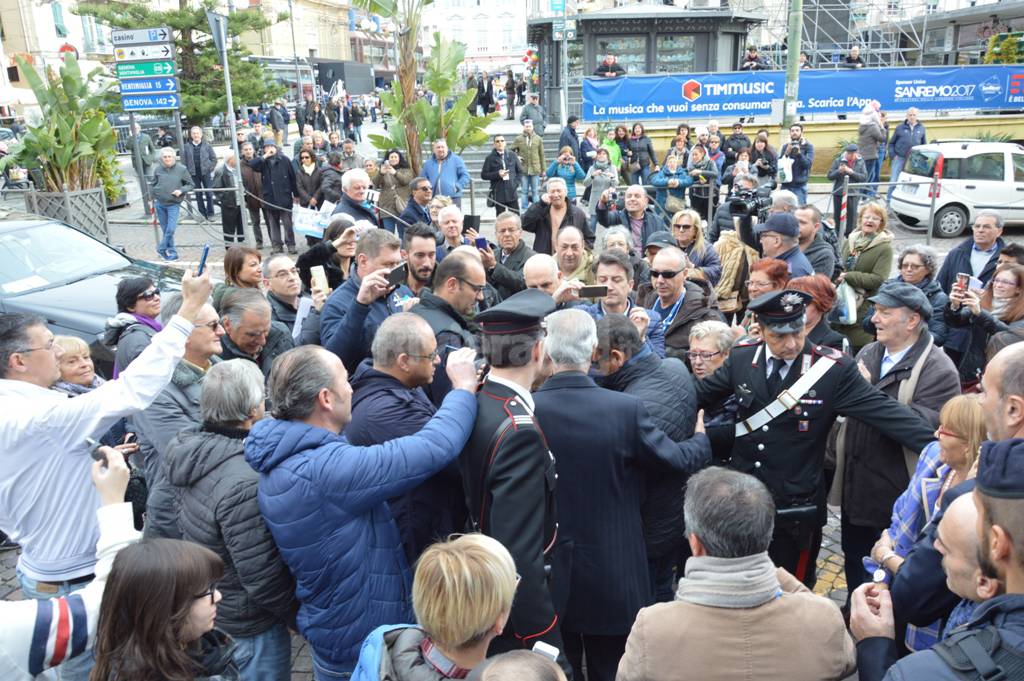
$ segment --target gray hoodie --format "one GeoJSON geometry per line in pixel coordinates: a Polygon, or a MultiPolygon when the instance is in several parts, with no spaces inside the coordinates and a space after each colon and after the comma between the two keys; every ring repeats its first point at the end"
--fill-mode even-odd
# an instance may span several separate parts
{"type": "Polygon", "coordinates": [[[195,188],[190,174],[183,164],[177,163],[169,168],[161,162],[157,162],[151,181],[154,197],[162,204],[180,203],[188,192],[195,188]],[[172,192],[176,190],[181,190],[182,194],[175,197],[172,192]]]}

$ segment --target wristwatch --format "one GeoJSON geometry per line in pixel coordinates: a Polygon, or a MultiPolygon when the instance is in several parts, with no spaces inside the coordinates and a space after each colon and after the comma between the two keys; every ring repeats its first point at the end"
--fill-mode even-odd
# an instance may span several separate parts
{"type": "Polygon", "coordinates": [[[890,584],[892,577],[886,569],[880,567],[873,572],[872,579],[873,583],[880,585],[884,585],[888,586],[890,584]]]}

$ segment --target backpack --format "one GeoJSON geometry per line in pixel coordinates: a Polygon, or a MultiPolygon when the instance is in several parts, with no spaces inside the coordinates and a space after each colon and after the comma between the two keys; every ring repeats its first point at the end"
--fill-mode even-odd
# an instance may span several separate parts
{"type": "Polygon", "coordinates": [[[962,680],[997,681],[1010,681],[1024,677],[1024,653],[1004,647],[997,628],[991,624],[983,629],[971,629],[955,633],[933,647],[934,651],[953,671],[957,678],[962,680]]]}

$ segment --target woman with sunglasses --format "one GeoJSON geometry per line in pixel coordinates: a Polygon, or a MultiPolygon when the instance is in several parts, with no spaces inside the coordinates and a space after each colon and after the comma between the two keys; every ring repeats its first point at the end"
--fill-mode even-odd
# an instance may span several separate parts
{"type": "Polygon", "coordinates": [[[121,280],[118,284],[115,298],[118,312],[114,317],[107,320],[103,344],[116,351],[112,378],[116,378],[150,343],[153,336],[163,328],[158,318],[161,310],[160,290],[149,277],[132,277],[121,280]]]}
{"type": "Polygon", "coordinates": [[[701,217],[694,209],[687,209],[676,212],[671,218],[672,234],[678,246],[687,256],[691,264],[688,274],[689,279],[707,281],[711,287],[717,286],[722,272],[722,264],[716,251],[705,240],[701,217]]]}
{"type": "Polygon", "coordinates": [[[215,677],[220,681],[235,681],[240,678],[232,657],[234,645],[228,636],[214,628],[220,594],[216,584],[224,572],[223,562],[215,553],[196,544],[173,539],[151,539],[126,547],[115,558],[102,600],[95,649],[96,662],[90,681],[148,681],[168,679],[198,681],[215,677]]]}
{"type": "Polygon", "coordinates": [[[944,310],[944,316],[948,325],[958,327],[970,327],[969,343],[961,358],[958,368],[965,389],[977,386],[986,363],[986,348],[992,336],[1002,332],[1024,330],[1024,266],[1013,263],[1005,263],[996,268],[994,275],[982,292],[954,285],[950,291],[949,302],[944,310]]]}
{"type": "Polygon", "coordinates": [[[417,561],[412,590],[412,603],[418,625],[404,624],[382,626],[370,633],[353,675],[355,679],[388,678],[394,681],[438,681],[463,678],[486,659],[489,643],[502,632],[508,619],[519,578],[512,556],[500,542],[483,534],[467,534],[431,545],[417,561]]]}
{"type": "MultiPolygon", "coordinates": [[[[952,487],[975,476],[977,460],[981,443],[988,438],[982,408],[975,396],[959,395],[949,400],[940,411],[939,426],[935,432],[936,440],[926,446],[919,457],[915,471],[905,491],[894,503],[891,526],[883,532],[871,551],[870,558],[893,575],[898,571],[914,544],[919,532],[939,509],[944,493],[952,487]]],[[[925,649],[937,642],[937,629],[929,632],[930,628],[913,628],[908,632],[907,641],[915,651],[925,649]]]]}

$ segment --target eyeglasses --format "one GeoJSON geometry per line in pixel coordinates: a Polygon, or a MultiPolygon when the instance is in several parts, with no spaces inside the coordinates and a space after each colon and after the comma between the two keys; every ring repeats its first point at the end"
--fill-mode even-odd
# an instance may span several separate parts
{"type": "Polygon", "coordinates": [[[966,439],[959,435],[948,430],[941,425],[936,431],[936,435],[950,437],[957,439],[964,440],[966,439]]]}
{"type": "Polygon", "coordinates": [[[679,223],[672,225],[673,229],[681,231],[694,227],[692,224],[687,224],[679,223]]]}
{"type": "Polygon", "coordinates": [[[925,267],[924,265],[909,262],[905,262],[900,265],[900,269],[913,269],[911,270],[921,269],[925,267]]]}
{"type": "Polygon", "coordinates": [[[993,279],[993,285],[1001,284],[1001,285],[1014,287],[1018,286],[1018,282],[1014,279],[1009,279],[997,277],[993,279]]]}
{"type": "Polygon", "coordinates": [[[414,359],[425,360],[429,360],[432,362],[441,356],[439,351],[435,349],[434,351],[427,355],[424,355],[407,353],[407,356],[414,359]]]}
{"type": "Polygon", "coordinates": [[[690,351],[686,353],[690,360],[694,361],[698,359],[704,362],[708,361],[721,354],[722,354],[722,351],[708,352],[690,351]]]}
{"type": "Polygon", "coordinates": [[[770,283],[759,282],[751,280],[747,280],[745,283],[748,289],[753,288],[758,289],[762,289],[769,288],[773,285],[770,283]]]}
{"type": "Polygon", "coordinates": [[[651,270],[650,275],[652,280],[657,278],[672,279],[679,275],[684,270],[670,271],[661,271],[651,270]]]}
{"type": "Polygon", "coordinates": [[[480,294],[484,292],[486,288],[486,284],[484,285],[476,285],[460,277],[455,277],[458,281],[470,287],[478,294],[480,294]]]}
{"type": "Polygon", "coordinates": [[[433,189],[429,186],[421,186],[416,188],[416,191],[430,191],[433,189]]]}
{"type": "Polygon", "coordinates": [[[208,590],[198,595],[193,597],[197,600],[204,599],[208,597],[210,601],[211,605],[215,604],[216,595],[218,583],[214,581],[210,586],[208,590]]]}
{"type": "Polygon", "coordinates": [[[220,319],[217,319],[210,322],[199,324],[196,325],[208,328],[212,331],[216,333],[216,330],[222,326],[220,319]]]}
{"type": "Polygon", "coordinates": [[[146,300],[150,300],[160,295],[159,289],[154,288],[139,295],[137,299],[146,300]]]}

